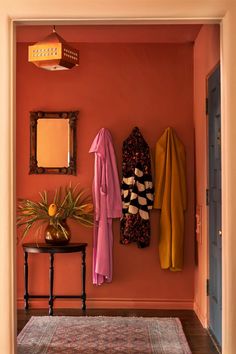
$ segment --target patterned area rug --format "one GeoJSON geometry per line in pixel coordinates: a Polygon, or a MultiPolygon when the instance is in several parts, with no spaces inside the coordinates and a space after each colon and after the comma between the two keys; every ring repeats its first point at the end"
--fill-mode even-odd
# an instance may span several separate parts
{"type": "Polygon", "coordinates": [[[96,354],[100,353],[115,354],[144,354],[148,353],[163,354],[191,354],[179,318],[151,318],[129,317],[84,317],[54,316],[50,317],[46,316],[44,317],[32,317],[18,336],[17,340],[18,344],[18,354],[57,354],[61,353],[68,354],[96,354]]]}

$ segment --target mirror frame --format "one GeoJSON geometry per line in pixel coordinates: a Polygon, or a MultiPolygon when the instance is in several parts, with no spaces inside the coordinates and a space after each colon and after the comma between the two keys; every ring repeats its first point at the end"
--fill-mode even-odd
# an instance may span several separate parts
{"type": "Polygon", "coordinates": [[[76,175],[76,150],[77,146],[76,139],[76,134],[77,120],[79,111],[71,111],[67,112],[65,111],[57,112],[30,111],[30,167],[29,174],[55,174],[72,175],[76,175]],[[69,167],[44,167],[38,166],[37,155],[37,129],[38,119],[50,119],[69,119],[69,139],[70,143],[69,160],[69,167]]]}

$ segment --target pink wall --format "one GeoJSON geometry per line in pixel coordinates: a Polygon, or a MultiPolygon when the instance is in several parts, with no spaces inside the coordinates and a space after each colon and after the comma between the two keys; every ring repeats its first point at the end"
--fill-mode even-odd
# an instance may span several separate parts
{"type": "Polygon", "coordinates": [[[208,225],[207,227],[208,210],[206,206],[207,171],[207,121],[205,112],[206,82],[207,75],[211,72],[219,61],[220,57],[220,42],[219,25],[204,25],[200,31],[195,43],[194,50],[194,115],[195,133],[196,155],[196,205],[200,206],[202,210],[202,233],[197,242],[198,264],[195,270],[195,310],[204,326],[207,326],[207,307],[206,284],[206,280],[208,276],[208,225]]]}
{"type": "MultiPolygon", "coordinates": [[[[71,223],[73,234],[72,241],[88,242],[87,261],[87,294],[89,307],[127,307],[153,308],[157,307],[178,308],[192,308],[194,293],[194,173],[193,82],[193,44],[128,44],[100,43],[79,45],[81,61],[79,68],[64,72],[50,72],[39,69],[27,62],[27,43],[17,45],[17,197],[37,198],[38,192],[45,189],[52,190],[71,181],[90,188],[92,182],[94,157],[88,153],[92,141],[101,126],[110,129],[113,138],[119,169],[121,171],[121,154],[122,142],[128,135],[134,126],[139,126],[151,149],[153,159],[155,144],[167,126],[173,126],[185,145],[187,154],[188,207],[186,214],[185,253],[185,264],[183,272],[173,273],[160,269],[157,245],[158,233],[158,211],[151,211],[152,236],[150,248],[138,249],[135,244],[124,246],[119,244],[119,221],[114,221],[114,275],[113,282],[99,287],[93,286],[91,281],[92,243],[92,231],[71,223]],[[28,175],[29,165],[29,114],[30,110],[80,110],[78,125],[78,172],[76,177],[28,175]]],[[[78,293],[80,289],[80,258],[76,255],[56,255],[55,293],[78,293]]],[[[48,293],[48,257],[44,255],[36,255],[29,258],[30,266],[30,290],[34,293],[48,293]]],[[[19,308],[23,305],[23,254],[20,244],[18,248],[17,273],[18,280],[17,291],[19,308]]],[[[78,302],[57,300],[57,306],[77,306],[78,302]]],[[[48,306],[46,301],[34,301],[34,306],[48,306]]]]}

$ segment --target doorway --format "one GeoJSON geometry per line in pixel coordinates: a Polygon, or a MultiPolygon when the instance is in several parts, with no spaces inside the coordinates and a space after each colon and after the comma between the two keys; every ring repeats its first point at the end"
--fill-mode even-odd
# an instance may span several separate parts
{"type": "MultiPolygon", "coordinates": [[[[43,190],[50,182],[53,189],[57,178],[46,176],[40,179],[40,186],[37,178],[37,186],[34,176],[30,176],[26,173],[28,166],[28,160],[24,160],[25,153],[20,151],[20,147],[24,145],[24,141],[29,141],[27,112],[37,106],[41,108],[41,104],[49,110],[53,108],[59,109],[58,102],[65,107],[76,106],[78,98],[83,111],[82,121],[91,123],[91,116],[96,117],[97,124],[109,124],[117,136],[117,140],[121,143],[121,136],[125,136],[127,122],[122,132],[113,124],[126,115],[123,97],[129,97],[128,113],[132,112],[133,122],[129,116],[129,124],[136,124],[141,125],[145,116],[149,127],[155,127],[155,134],[151,128],[146,136],[154,148],[156,136],[160,136],[166,124],[174,126],[187,147],[187,155],[191,164],[193,147],[192,134],[193,134],[191,94],[192,82],[192,58],[193,44],[182,42],[199,40],[199,31],[201,26],[171,26],[165,26],[165,41],[171,41],[171,43],[160,44],[139,44],[132,45],[128,43],[111,45],[97,44],[94,52],[94,44],[89,44],[87,38],[91,31],[98,31],[95,26],[91,28],[77,28],[73,27],[73,33],[69,26],[56,27],[60,34],[64,30],[68,31],[62,35],[74,42],[77,37],[86,42],[81,49],[81,58],[90,57],[92,52],[94,57],[99,54],[86,72],[83,64],[78,72],[81,74],[78,80],[76,72],[69,72],[70,77],[69,84],[65,80],[62,88],[62,73],[54,73],[49,80],[48,73],[35,68],[25,60],[27,51],[27,42],[22,41],[28,36],[25,40],[33,42],[37,39],[32,37],[33,30],[25,29],[23,25],[17,32],[25,30],[24,38],[18,36],[22,42],[18,48],[17,63],[18,73],[17,82],[18,88],[17,95],[20,108],[17,112],[17,122],[24,132],[17,131],[18,166],[22,166],[17,171],[17,186],[18,196],[24,196],[28,193],[33,193],[34,189],[43,190]],[[99,114],[100,108],[106,105],[108,111],[107,101],[111,102],[118,107],[113,114],[114,122],[108,121],[104,114],[99,114]],[[137,78],[142,85],[135,88],[131,86],[127,91],[128,83],[137,78]],[[92,90],[88,82],[93,82],[93,86],[97,85],[103,89],[100,97],[96,91],[92,90]],[[116,73],[120,67],[127,68],[119,77],[125,77],[124,84],[117,77],[116,73]],[[107,89],[113,76],[113,84],[116,83],[116,96],[111,88],[107,89]],[[86,86],[89,90],[86,94],[90,99],[86,101],[80,93],[85,91],[86,86]],[[102,57],[105,64],[103,66],[105,72],[101,75],[102,68],[98,64],[102,57]],[[142,105],[137,109],[136,101],[137,97],[142,101],[142,105]],[[91,100],[100,104],[94,105],[94,111],[91,111],[91,100]],[[137,69],[132,75],[134,57],[137,69]],[[62,91],[64,86],[70,94],[70,98],[62,91]],[[119,57],[118,65],[114,65],[119,53],[125,53],[119,57]],[[51,95],[51,86],[53,82],[54,95],[51,95]],[[173,104],[169,105],[163,99],[168,99],[173,104]],[[173,37],[177,31],[179,34],[177,39],[173,37]],[[174,40],[182,43],[172,44],[174,40]],[[85,34],[83,39],[81,34],[82,30],[85,34]],[[115,54],[119,45],[121,49],[115,54]],[[103,121],[98,122],[101,116],[103,121]],[[76,38],[71,38],[74,33],[76,38]],[[98,65],[99,71],[95,69],[98,65]],[[22,79],[18,78],[20,73],[22,79]],[[186,35],[183,37],[183,30],[186,35]],[[180,35],[182,31],[182,40],[180,35]],[[152,58],[156,58],[154,62],[152,58]]],[[[178,282],[178,286],[182,290],[176,299],[174,291],[172,293],[172,301],[188,300],[189,305],[184,304],[181,306],[192,306],[193,294],[193,275],[190,281],[184,272],[178,282]]],[[[160,30],[164,31],[162,26],[148,27],[142,26],[142,41],[144,41],[144,32],[148,30],[148,43],[151,39],[151,32],[155,41],[160,41],[160,30]]],[[[153,264],[149,263],[148,270],[145,275],[145,280],[152,276],[151,271],[155,271],[160,283],[167,284],[166,275],[156,268],[155,258],[153,264]]],[[[139,35],[140,28],[119,27],[119,42],[122,34],[127,42],[127,36],[139,35]]],[[[157,283],[149,297],[156,302],[156,293],[159,301],[163,298],[168,299],[169,289],[164,289],[162,298],[157,283]]],[[[191,174],[188,178],[189,191],[188,212],[193,208],[193,189],[190,184],[193,180],[191,174]]],[[[186,214],[188,234],[193,235],[193,213],[186,214]],[[192,219],[192,227],[190,223],[192,219]]],[[[193,246],[189,243],[185,246],[188,251],[185,256],[186,263],[193,262],[193,246]]],[[[135,285],[139,286],[139,278],[137,274],[142,270],[135,267],[136,277],[130,275],[130,283],[133,282],[131,292],[135,285]]],[[[84,163],[83,159],[87,159],[86,147],[82,139],[80,150],[80,163],[84,163]]],[[[107,33],[113,34],[113,42],[117,36],[116,28],[106,26],[103,30],[103,37],[107,33]]],[[[80,168],[80,178],[87,180],[88,172],[80,168]]],[[[91,132],[92,128],[84,124],[84,132],[91,132]]],[[[96,133],[98,126],[94,126],[91,136],[96,133]]],[[[38,29],[41,38],[44,25],[38,29]]],[[[185,241],[193,243],[193,238],[188,237],[185,241]]],[[[139,302],[143,299],[137,290],[139,302]]],[[[97,41],[105,41],[105,37],[98,39],[96,34],[97,41]]],[[[51,28],[46,28],[45,33],[49,32],[51,28]]],[[[133,299],[132,291],[128,298],[133,299]]],[[[190,164],[188,171],[193,171],[190,164]]],[[[204,31],[204,39],[208,33],[204,31]]],[[[18,266],[19,272],[24,270],[18,266]]],[[[122,151],[119,146],[116,151],[122,151]]],[[[110,298],[113,293],[110,288],[110,298]]],[[[124,279],[121,272],[120,279],[124,279]]],[[[101,33],[101,25],[98,32],[101,33]]],[[[169,307],[173,305],[168,302],[169,307]]],[[[97,299],[94,293],[93,298],[97,299]]],[[[87,68],[89,63],[87,59],[87,68]]]]}

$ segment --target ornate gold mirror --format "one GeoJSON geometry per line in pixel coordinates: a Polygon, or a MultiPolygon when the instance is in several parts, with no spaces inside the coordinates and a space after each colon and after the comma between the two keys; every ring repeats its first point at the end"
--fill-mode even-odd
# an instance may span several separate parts
{"type": "Polygon", "coordinates": [[[35,111],[30,113],[30,174],[76,174],[76,130],[77,118],[79,113],[78,111],[68,112],[49,112],[35,111]]]}

